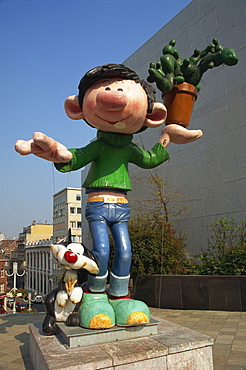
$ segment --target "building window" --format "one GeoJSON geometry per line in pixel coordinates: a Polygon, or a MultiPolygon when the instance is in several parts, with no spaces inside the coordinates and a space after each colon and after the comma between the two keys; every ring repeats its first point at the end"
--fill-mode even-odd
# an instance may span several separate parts
{"type": "Polygon", "coordinates": [[[70,221],[70,227],[72,228],[76,228],[76,221],[70,221]]]}
{"type": "Polygon", "coordinates": [[[81,228],[82,224],[81,226],[81,221],[78,221],[77,224],[77,228],[81,228]]]}
{"type": "Polygon", "coordinates": [[[59,263],[54,262],[53,265],[53,270],[61,270],[61,264],[59,263]]]}
{"type": "Polygon", "coordinates": [[[76,195],[76,201],[81,201],[81,195],[76,195]]]}
{"type": "Polygon", "coordinates": [[[78,207],[77,210],[77,214],[81,214],[81,207],[78,207]]]}
{"type": "Polygon", "coordinates": [[[1,276],[0,274],[1,278],[4,278],[5,277],[4,273],[4,269],[1,269],[1,276]]]}
{"type": "Polygon", "coordinates": [[[4,293],[4,283],[1,283],[0,286],[0,293],[4,293]]]}
{"type": "Polygon", "coordinates": [[[75,207],[70,207],[70,213],[73,214],[75,213],[75,207]]]}

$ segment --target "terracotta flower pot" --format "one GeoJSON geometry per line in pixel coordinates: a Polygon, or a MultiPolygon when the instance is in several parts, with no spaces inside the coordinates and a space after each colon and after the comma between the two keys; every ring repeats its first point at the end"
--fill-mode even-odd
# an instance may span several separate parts
{"type": "Polygon", "coordinates": [[[163,93],[162,96],[164,104],[167,109],[167,114],[166,125],[168,124],[175,123],[185,127],[189,126],[191,116],[194,104],[197,98],[198,91],[197,91],[196,87],[188,83],[184,82],[184,83],[178,85],[174,85],[173,89],[167,94],[163,93]]]}

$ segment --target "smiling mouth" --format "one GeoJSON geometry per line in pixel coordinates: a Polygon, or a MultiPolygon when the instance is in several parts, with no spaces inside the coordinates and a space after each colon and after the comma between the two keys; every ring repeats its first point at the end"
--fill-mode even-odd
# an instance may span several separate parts
{"type": "Polygon", "coordinates": [[[97,117],[102,120],[110,124],[111,125],[116,125],[116,124],[125,120],[129,118],[131,115],[128,116],[122,119],[112,122],[105,119],[104,119],[98,115],[96,114],[97,117]]]}

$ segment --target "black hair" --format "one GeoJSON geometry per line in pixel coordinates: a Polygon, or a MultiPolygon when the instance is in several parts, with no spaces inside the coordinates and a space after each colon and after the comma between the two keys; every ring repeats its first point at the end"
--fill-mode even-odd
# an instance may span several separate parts
{"type": "MultiPolygon", "coordinates": [[[[155,99],[155,91],[153,87],[145,80],[141,80],[137,74],[132,70],[122,64],[106,64],[101,66],[96,67],[90,70],[82,77],[78,86],[79,92],[79,105],[81,109],[82,107],[83,101],[86,90],[93,84],[97,81],[102,79],[113,78],[119,78],[132,80],[136,82],[136,83],[140,83],[147,95],[148,107],[147,112],[151,113],[154,105],[155,99]]],[[[145,130],[148,127],[144,126],[138,132],[145,130]]]]}

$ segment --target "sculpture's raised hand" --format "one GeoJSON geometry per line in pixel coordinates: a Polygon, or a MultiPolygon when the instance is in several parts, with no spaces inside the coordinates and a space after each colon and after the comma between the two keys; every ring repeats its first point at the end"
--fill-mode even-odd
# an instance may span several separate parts
{"type": "Polygon", "coordinates": [[[19,154],[24,155],[33,154],[43,159],[57,163],[64,163],[69,162],[72,158],[72,152],[68,151],[66,147],[60,143],[40,132],[35,132],[32,139],[27,141],[22,140],[18,140],[15,144],[15,149],[19,154]]]}
{"type": "Polygon", "coordinates": [[[165,146],[165,147],[171,142],[177,144],[184,144],[195,141],[201,137],[202,137],[203,133],[200,129],[194,130],[189,130],[180,125],[176,124],[169,124],[163,128],[161,134],[161,136],[159,142],[165,146]]]}

